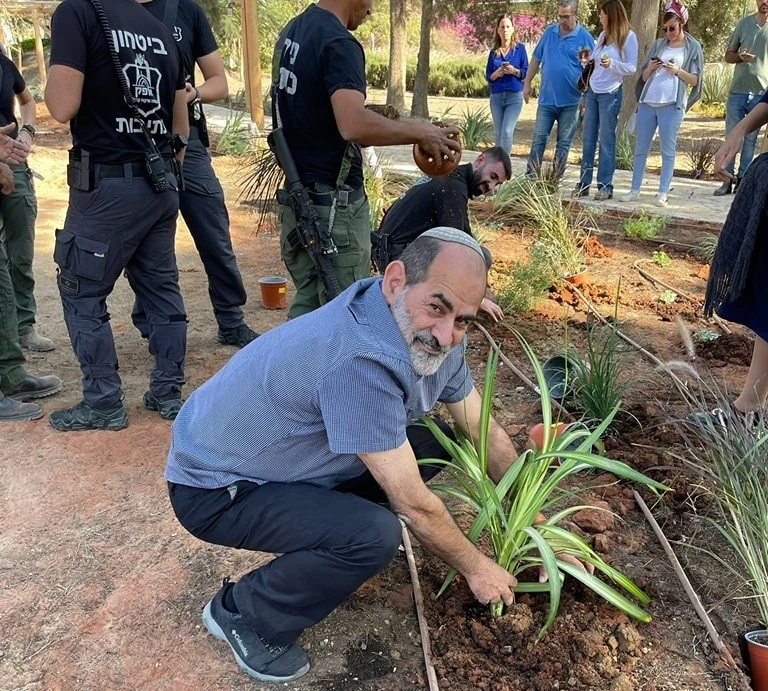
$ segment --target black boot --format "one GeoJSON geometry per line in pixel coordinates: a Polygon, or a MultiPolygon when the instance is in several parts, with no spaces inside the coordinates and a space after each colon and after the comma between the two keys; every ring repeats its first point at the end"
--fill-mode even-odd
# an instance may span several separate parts
{"type": "Polygon", "coordinates": [[[730,180],[725,180],[718,189],[713,192],[713,195],[718,197],[727,195],[732,192],[733,182],[730,180]]]}

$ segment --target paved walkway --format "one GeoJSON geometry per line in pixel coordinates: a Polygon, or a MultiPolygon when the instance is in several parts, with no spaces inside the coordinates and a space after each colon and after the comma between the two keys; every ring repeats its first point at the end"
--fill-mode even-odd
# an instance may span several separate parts
{"type": "MultiPolygon", "coordinates": [[[[653,203],[658,187],[659,176],[649,174],[645,176],[640,198],[634,202],[622,203],[617,198],[629,190],[632,172],[617,170],[614,176],[615,199],[604,202],[595,202],[590,198],[584,198],[579,201],[586,206],[630,213],[645,211],[653,215],[663,215],[673,218],[721,226],[725,219],[734,195],[715,197],[712,193],[721,183],[712,181],[700,181],[687,178],[674,177],[669,196],[669,205],[665,208],[656,207],[653,203]]],[[[423,175],[412,159],[412,147],[408,146],[377,147],[377,155],[383,168],[399,173],[416,176],[423,175]]],[[[210,129],[220,131],[226,122],[229,111],[223,107],[206,105],[205,110],[210,129]]],[[[579,177],[578,166],[568,165],[562,187],[563,194],[568,196],[575,187],[579,177]]],[[[527,160],[517,157],[512,157],[513,176],[524,174],[527,160]]],[[[478,152],[468,151],[463,152],[462,162],[473,161],[478,152]]],[[[248,121],[253,134],[258,130],[248,121]]],[[[597,187],[593,185],[592,195],[597,187]]]]}

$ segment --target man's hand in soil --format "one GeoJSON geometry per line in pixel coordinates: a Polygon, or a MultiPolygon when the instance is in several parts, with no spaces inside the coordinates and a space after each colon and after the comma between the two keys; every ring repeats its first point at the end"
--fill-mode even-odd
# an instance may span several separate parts
{"type": "Polygon", "coordinates": [[[477,562],[476,568],[470,573],[463,573],[468,585],[476,599],[482,604],[496,604],[503,601],[506,606],[514,604],[514,589],[517,585],[517,579],[504,569],[486,556],[481,555],[477,562]]]}
{"type": "Polygon", "coordinates": [[[3,163],[0,163],[0,193],[7,195],[12,194],[14,187],[14,179],[13,174],[9,166],[3,163]]]}

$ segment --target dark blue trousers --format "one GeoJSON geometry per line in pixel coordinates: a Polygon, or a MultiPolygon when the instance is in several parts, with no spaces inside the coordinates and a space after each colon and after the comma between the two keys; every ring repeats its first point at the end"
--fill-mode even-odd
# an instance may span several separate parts
{"type": "MultiPolygon", "coordinates": [[[[209,154],[198,138],[191,137],[185,152],[183,167],[184,189],[180,194],[180,212],[190,231],[207,276],[209,294],[216,320],[220,328],[227,329],[238,327],[244,323],[242,307],[246,302],[247,297],[232,245],[229,224],[229,218],[221,185],[214,172],[209,154]]],[[[132,314],[133,322],[142,334],[146,334],[146,313],[137,299],[132,314]]]]}
{"type": "Polygon", "coordinates": [[[58,285],[69,336],[83,375],[83,400],[96,408],[116,406],[122,396],[117,358],[106,300],[121,272],[125,270],[132,288],[147,310],[149,321],[149,350],[156,360],[151,374],[149,388],[157,398],[179,397],[184,380],[183,368],[186,344],[186,314],[179,288],[174,246],[175,226],[178,209],[178,194],[174,190],[156,194],[143,176],[132,177],[128,166],[125,178],[102,179],[88,192],[70,189],[69,204],[63,230],[57,230],[54,259],[58,266],[58,285]]]}
{"type": "MultiPolygon", "coordinates": [[[[322,620],[368,579],[383,569],[396,554],[401,541],[401,523],[390,510],[377,502],[386,496],[368,471],[332,489],[301,483],[268,483],[261,485],[242,481],[225,488],[210,490],[169,483],[170,500],[177,518],[188,531],[200,539],[214,544],[281,554],[275,560],[241,577],[234,587],[233,596],[238,610],[257,632],[273,644],[282,645],[294,642],[304,630],[322,620]]],[[[425,426],[413,425],[406,431],[417,458],[445,458],[445,453],[425,426]]],[[[425,481],[439,472],[440,466],[420,466],[425,481]]]]}

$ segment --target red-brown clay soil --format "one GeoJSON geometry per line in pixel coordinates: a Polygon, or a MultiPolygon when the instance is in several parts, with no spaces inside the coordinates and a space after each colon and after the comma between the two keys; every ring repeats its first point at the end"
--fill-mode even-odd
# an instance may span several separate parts
{"type": "MultiPolygon", "coordinates": [[[[205,545],[185,533],[171,513],[162,476],[170,425],[140,406],[151,364],[145,345],[130,323],[131,292],[121,280],[109,301],[131,426],[120,432],[58,433],[45,422],[6,424],[0,428],[0,484],[3,508],[0,532],[0,688],[8,691],[265,689],[238,671],[226,646],[205,633],[199,613],[225,576],[236,577],[272,557],[205,545]]],[[[620,517],[612,528],[589,538],[613,565],[625,570],[651,595],[651,625],[632,623],[576,585],[568,584],[557,621],[541,643],[533,644],[546,607],[541,597],[523,597],[500,621],[491,621],[459,578],[442,598],[433,600],[446,568],[416,546],[438,674],[443,691],[584,689],[662,691],[740,689],[738,678],[723,667],[627,488],[587,490],[595,478],[586,477],[573,491],[607,502],[620,517]]],[[[301,690],[395,691],[426,686],[407,570],[400,556],[383,574],[366,584],[342,608],[300,638],[314,662],[309,675],[288,687],[301,690]]],[[[637,354],[627,350],[624,372],[633,381],[617,434],[606,441],[609,453],[667,482],[675,491],[653,508],[671,539],[683,542],[706,535],[697,514],[707,503],[694,490],[695,483],[668,451],[678,443],[666,411],[675,409],[677,399],[668,382],[637,354]]],[[[63,325],[52,260],[53,230],[62,223],[66,205],[65,167],[67,142],[65,130],[48,120],[41,125],[32,164],[46,179],[38,183],[37,271],[40,330],[58,344],[54,353],[29,355],[29,371],[36,374],[55,373],[65,381],[62,392],[42,402],[46,411],[78,402],[80,374],[63,325]]],[[[617,279],[622,275],[619,327],[665,360],[686,357],[674,327],[649,305],[662,292],[631,270],[632,263],[658,247],[605,235],[598,238],[609,252],[590,252],[589,265],[596,284],[588,291],[605,315],[613,315],[617,279]]],[[[276,233],[270,227],[257,233],[250,208],[235,203],[239,175],[235,160],[220,156],[214,160],[230,201],[234,244],[250,299],[246,309],[248,323],[259,332],[282,323],[285,312],[264,310],[259,303],[258,277],[283,272],[276,233]]],[[[205,276],[185,226],[180,222],[176,240],[181,284],[190,320],[187,365],[188,392],[219,369],[235,350],[217,344],[205,276]]],[[[525,335],[542,359],[563,351],[566,341],[584,346],[586,311],[575,301],[546,299],[531,314],[506,320],[525,335]]],[[[746,606],[733,601],[733,585],[715,564],[684,548],[680,556],[721,634],[735,652],[735,638],[751,616],[746,606]]],[[[521,447],[531,424],[540,420],[536,397],[505,367],[500,368],[494,412],[521,447]]],[[[686,293],[702,294],[701,263],[667,248],[674,261],[658,275],[686,293]]],[[[530,241],[512,228],[489,239],[494,256],[513,260],[530,241]]],[[[488,325],[506,354],[527,371],[519,346],[506,327],[488,325]]],[[[484,339],[473,331],[467,351],[472,369],[479,374],[488,352],[484,339]]],[[[744,358],[719,370],[719,376],[736,389],[746,371],[744,358]]],[[[692,330],[715,327],[703,323],[694,310],[684,312],[692,330]]],[[[709,359],[703,346],[698,366],[709,359]]]]}

